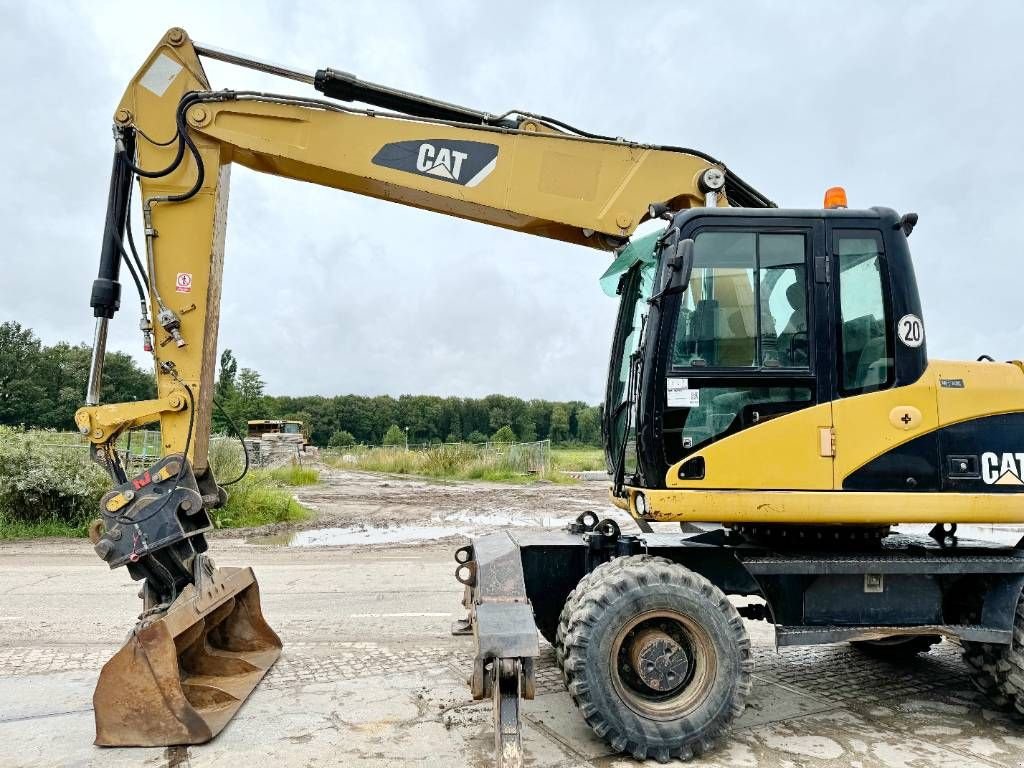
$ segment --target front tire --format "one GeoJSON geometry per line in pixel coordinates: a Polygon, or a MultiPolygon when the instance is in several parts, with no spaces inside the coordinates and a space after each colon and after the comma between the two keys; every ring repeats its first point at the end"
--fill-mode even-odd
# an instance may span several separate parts
{"type": "Polygon", "coordinates": [[[670,564],[669,560],[665,558],[646,555],[638,555],[631,558],[621,557],[614,558],[598,566],[592,571],[583,576],[568,596],[561,611],[553,645],[555,652],[556,664],[563,674],[563,679],[567,687],[572,680],[565,670],[565,639],[569,633],[571,618],[583,595],[587,593],[593,583],[605,578],[628,562],[635,563],[643,559],[644,562],[660,562],[670,564]]]}
{"type": "Polygon", "coordinates": [[[674,758],[687,759],[707,751],[743,709],[751,686],[752,655],[743,621],[725,595],[707,579],[680,565],[639,556],[624,558],[617,568],[608,570],[579,596],[565,641],[565,670],[570,679],[569,692],[589,725],[615,749],[642,760],[650,756],[662,763],[674,758]]]}

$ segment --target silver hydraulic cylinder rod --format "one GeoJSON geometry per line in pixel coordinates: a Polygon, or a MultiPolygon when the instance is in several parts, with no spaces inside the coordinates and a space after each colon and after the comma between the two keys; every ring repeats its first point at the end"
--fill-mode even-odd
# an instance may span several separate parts
{"type": "Polygon", "coordinates": [[[86,398],[86,404],[92,406],[99,404],[101,388],[109,319],[105,317],[97,317],[96,321],[92,354],[90,365],[86,398]]]}

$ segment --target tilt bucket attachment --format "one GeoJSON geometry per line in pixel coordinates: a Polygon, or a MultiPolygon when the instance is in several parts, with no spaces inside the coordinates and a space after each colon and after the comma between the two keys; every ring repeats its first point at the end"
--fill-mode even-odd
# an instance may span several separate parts
{"type": "Polygon", "coordinates": [[[147,472],[110,491],[101,502],[102,520],[94,523],[91,533],[97,553],[113,568],[125,564],[134,579],[143,579],[144,612],[123,647],[103,666],[93,697],[97,746],[163,746],[197,744],[211,740],[225,727],[280,655],[283,643],[263,618],[258,584],[251,568],[216,568],[206,554],[204,532],[212,528],[199,487],[188,463],[179,453],[163,458],[147,472]]]}
{"type": "Polygon", "coordinates": [[[204,743],[218,735],[281,654],[282,642],[262,617],[258,586],[251,568],[225,568],[215,570],[212,578],[202,585],[202,593],[190,584],[161,618],[143,619],[122,648],[104,665],[93,697],[97,746],[160,746],[204,743]]]}

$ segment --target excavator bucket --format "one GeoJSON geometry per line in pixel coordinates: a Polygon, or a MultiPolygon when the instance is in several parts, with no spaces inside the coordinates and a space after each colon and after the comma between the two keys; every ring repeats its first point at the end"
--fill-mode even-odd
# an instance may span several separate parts
{"type": "Polygon", "coordinates": [[[122,648],[103,667],[93,697],[96,727],[95,744],[103,746],[162,746],[200,744],[209,741],[221,731],[281,654],[282,642],[263,618],[257,582],[251,568],[219,568],[197,585],[189,584],[162,615],[141,621],[122,648]]]}

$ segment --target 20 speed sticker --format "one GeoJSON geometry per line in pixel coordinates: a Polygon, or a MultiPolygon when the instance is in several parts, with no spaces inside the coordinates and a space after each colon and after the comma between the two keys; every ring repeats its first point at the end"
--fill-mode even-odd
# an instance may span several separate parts
{"type": "Polygon", "coordinates": [[[924,341],[924,330],[922,321],[917,315],[909,314],[902,317],[897,324],[897,335],[900,341],[907,347],[916,348],[921,346],[924,341]]]}

